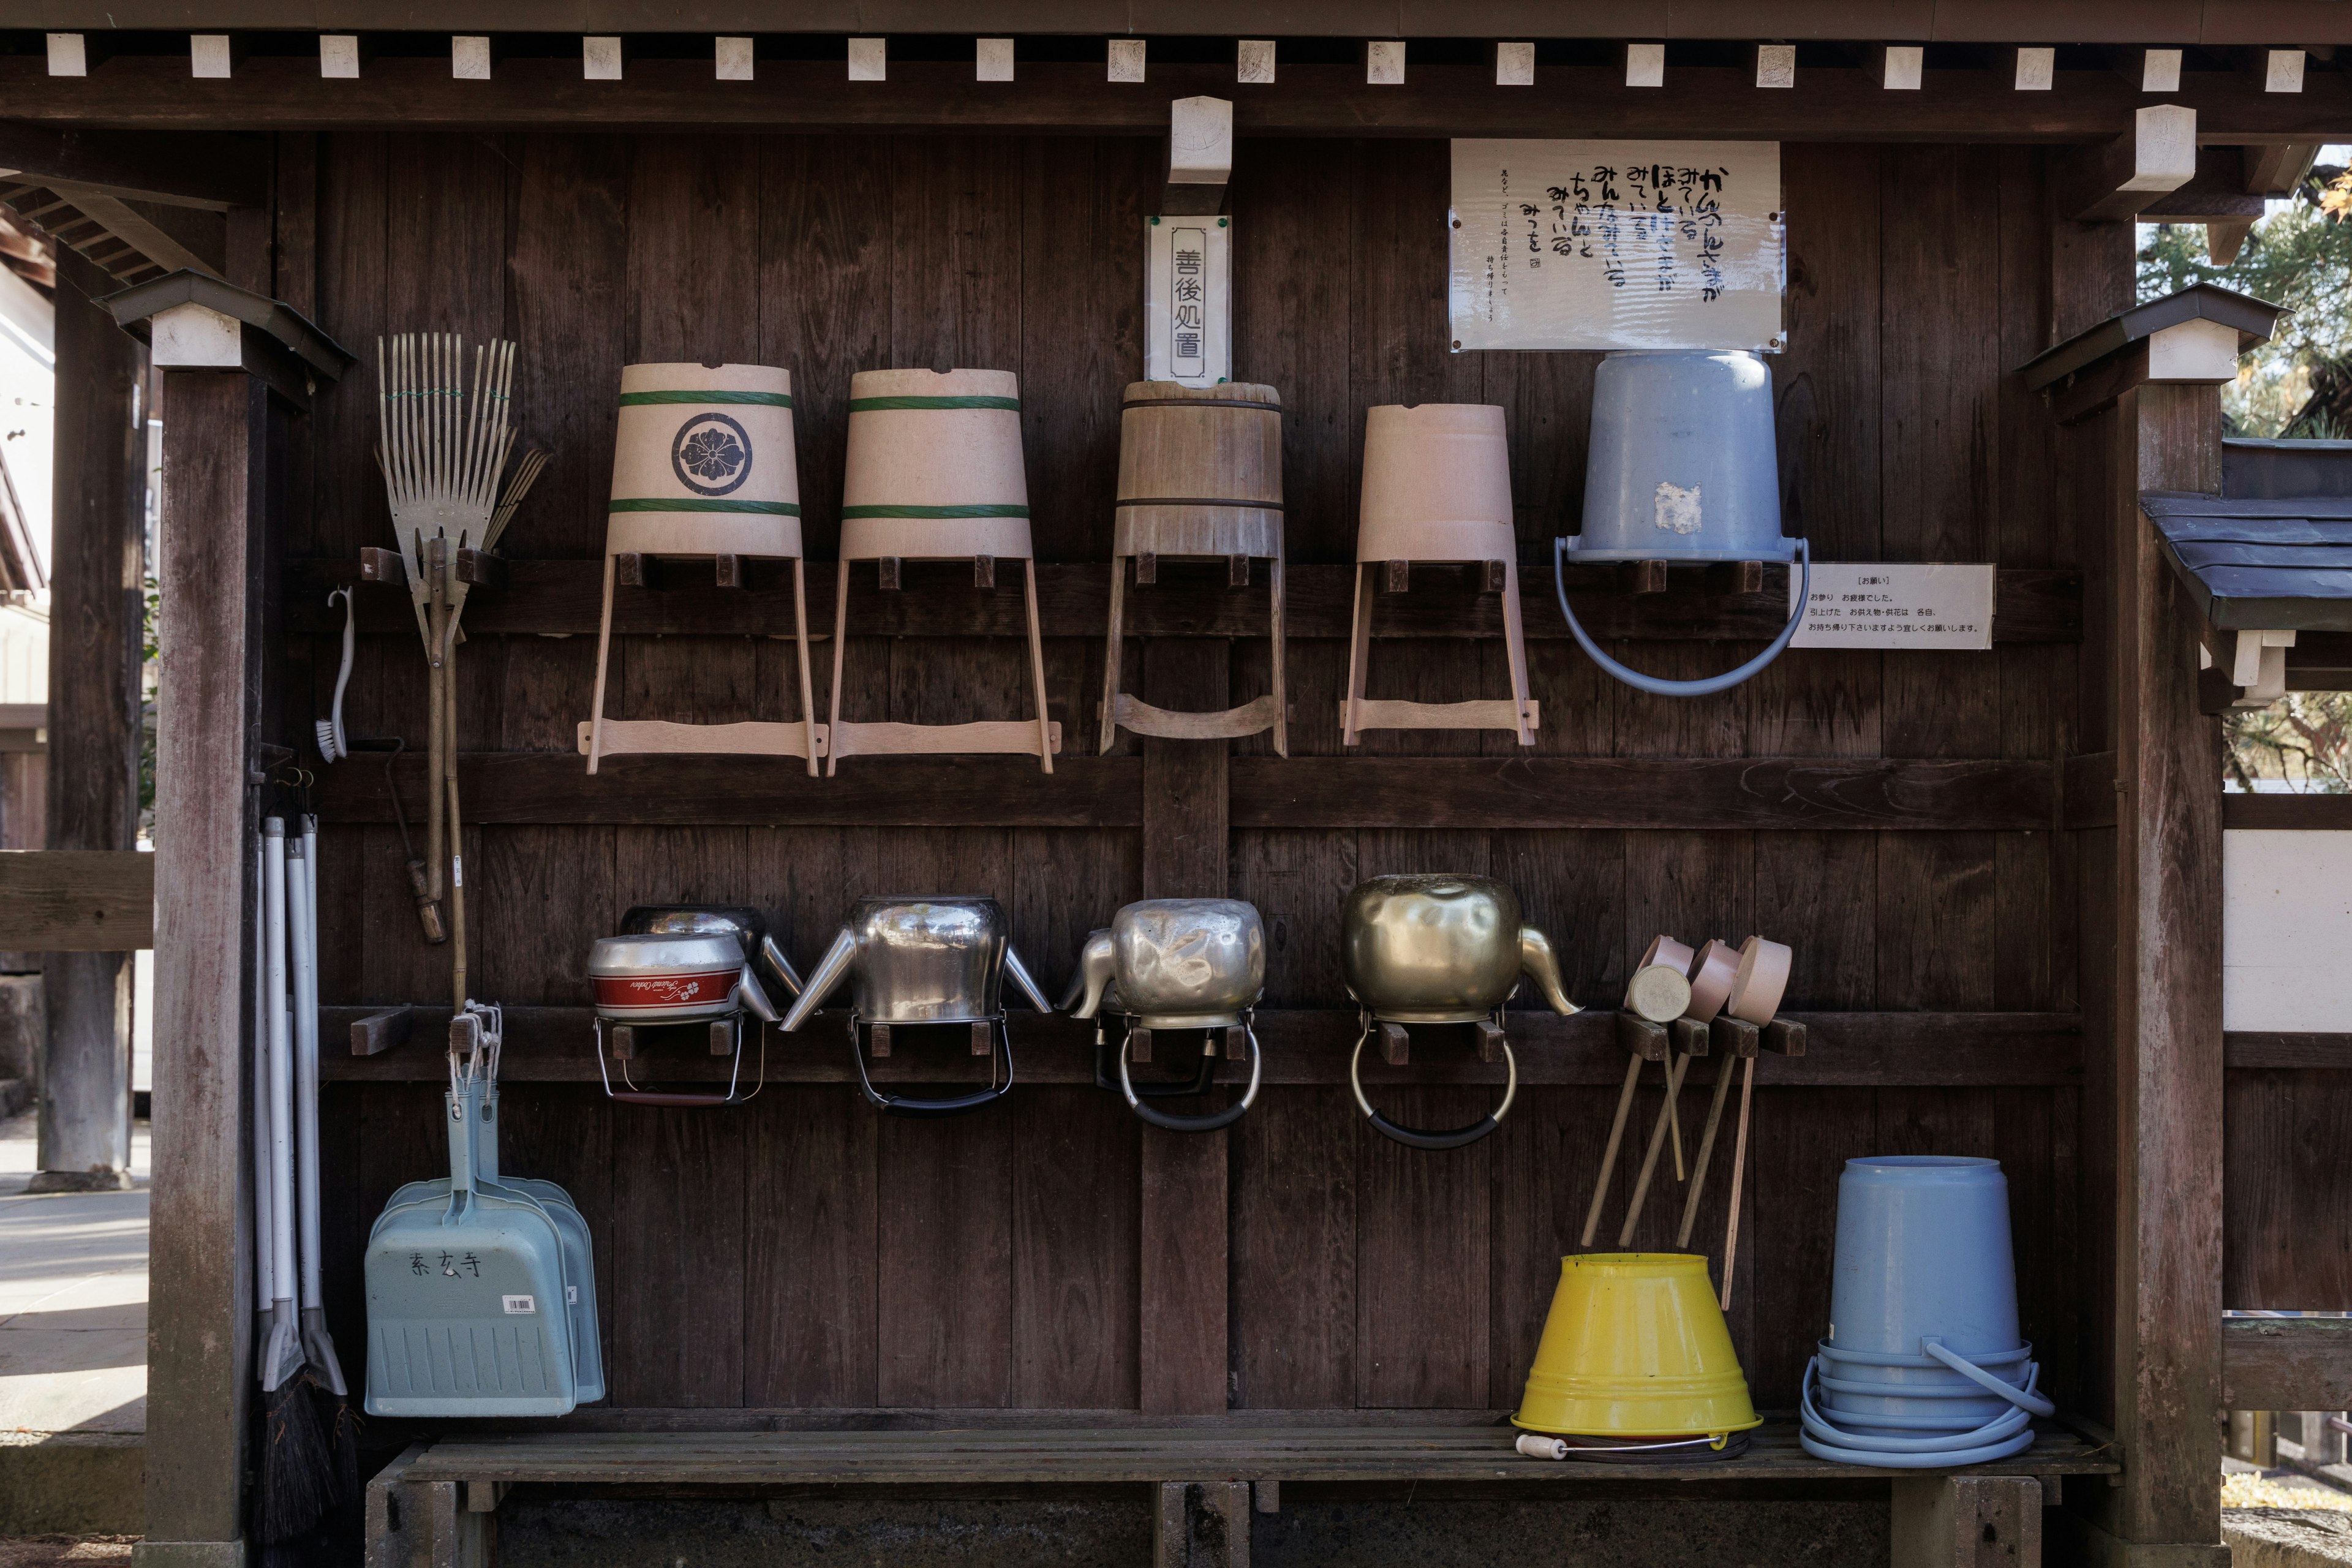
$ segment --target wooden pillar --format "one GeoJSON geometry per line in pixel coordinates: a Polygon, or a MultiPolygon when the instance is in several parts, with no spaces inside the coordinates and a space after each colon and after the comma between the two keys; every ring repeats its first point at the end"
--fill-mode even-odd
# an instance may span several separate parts
{"type": "MultiPolygon", "coordinates": [[[[1227,1134],[1179,1134],[1147,1126],[1142,1130],[1140,1215],[1140,1408],[1149,1415],[1222,1413],[1228,1405],[1227,1134]]],[[[1228,743],[1145,738],[1142,862],[1144,897],[1223,897],[1227,889],[1228,743]]],[[[1220,709],[1230,704],[1228,644],[1222,639],[1157,639],[1145,643],[1144,700],[1178,710],[1220,709]]]]}
{"type": "MultiPolygon", "coordinates": [[[[93,264],[60,246],[56,294],[56,374],[46,846],[54,850],[127,850],[135,847],[138,816],[145,443],[140,395],[146,354],[90,298],[111,291],[111,280],[93,264]]],[[[61,952],[43,958],[46,1029],[35,1192],[118,1190],[130,1186],[133,953],[61,952]]]]}
{"type": "Polygon", "coordinates": [[[248,882],[258,804],[254,780],[261,723],[268,396],[261,382],[236,372],[168,370],[163,379],[164,447],[161,561],[163,673],[157,770],[156,1006],[145,1540],[136,1552],[145,1568],[239,1568],[241,1563],[253,1310],[247,1140],[251,937],[248,882]]]}
{"type": "Polygon", "coordinates": [[[1897,1476],[1891,1487],[1890,1568],[2039,1568],[2042,1559],[2043,1488],[2036,1478],[1943,1474],[1928,1476],[1897,1476]]]}

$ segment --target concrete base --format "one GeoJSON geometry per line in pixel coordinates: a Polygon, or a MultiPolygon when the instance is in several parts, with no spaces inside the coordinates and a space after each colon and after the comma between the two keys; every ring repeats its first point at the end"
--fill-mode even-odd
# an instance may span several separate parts
{"type": "Polygon", "coordinates": [[[215,1542],[180,1542],[142,1541],[134,1546],[131,1558],[133,1568],[245,1568],[247,1554],[243,1541],[215,1542]]]}
{"type": "Polygon", "coordinates": [[[0,1433],[0,1537],[58,1534],[138,1534],[143,1529],[144,1437],[120,1434],[55,1434],[34,1436],[0,1433]]]}
{"type": "Polygon", "coordinates": [[[2344,1568],[2352,1563],[2352,1512],[2331,1510],[2257,1509],[2223,1510],[2223,1535],[2231,1550],[2232,1568],[2344,1568]]]}
{"type": "Polygon", "coordinates": [[[42,1171],[32,1175],[24,1190],[29,1194],[44,1194],[131,1191],[135,1184],[131,1173],[126,1169],[91,1172],[42,1171]]]}

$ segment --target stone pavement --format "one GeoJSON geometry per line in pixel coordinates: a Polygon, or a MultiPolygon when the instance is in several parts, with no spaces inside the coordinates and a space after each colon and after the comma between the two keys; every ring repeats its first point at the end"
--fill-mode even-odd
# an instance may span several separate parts
{"type": "Polygon", "coordinates": [[[0,1121],[0,1536],[136,1531],[140,1525],[139,1483],[144,1425],[148,1234],[148,1134],[143,1121],[135,1128],[132,1192],[31,1196],[24,1190],[35,1168],[35,1118],[29,1114],[0,1121]]]}

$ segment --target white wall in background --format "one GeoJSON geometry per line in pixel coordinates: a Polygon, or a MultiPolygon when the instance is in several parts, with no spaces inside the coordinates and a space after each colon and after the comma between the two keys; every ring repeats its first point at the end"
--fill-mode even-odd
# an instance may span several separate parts
{"type": "Polygon", "coordinates": [[[2240,829],[2224,832],[2224,1029],[2249,1032],[2352,1032],[2352,832],[2240,829]]]}

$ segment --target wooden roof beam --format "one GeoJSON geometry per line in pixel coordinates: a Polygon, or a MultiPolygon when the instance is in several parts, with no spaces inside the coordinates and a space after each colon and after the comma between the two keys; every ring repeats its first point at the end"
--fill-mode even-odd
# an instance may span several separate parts
{"type": "Polygon", "coordinates": [[[170,135],[0,122],[0,167],[19,173],[29,181],[67,181],[119,197],[215,209],[267,205],[269,185],[270,149],[264,140],[214,132],[184,132],[170,135]]]}

